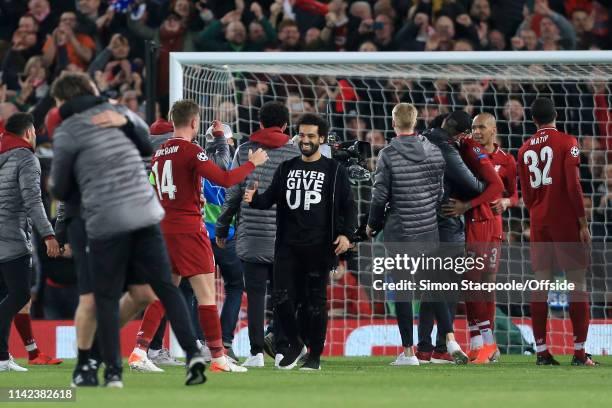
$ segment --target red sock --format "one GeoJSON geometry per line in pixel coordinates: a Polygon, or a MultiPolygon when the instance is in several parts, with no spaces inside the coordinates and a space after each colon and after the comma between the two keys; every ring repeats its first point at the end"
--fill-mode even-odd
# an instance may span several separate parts
{"type": "Polygon", "coordinates": [[[546,345],[547,329],[548,305],[546,301],[543,302],[531,301],[531,311],[532,327],[536,344],[536,351],[540,354],[546,354],[548,353],[546,345]]]}
{"type": "Polygon", "coordinates": [[[139,330],[137,334],[136,342],[136,346],[141,349],[147,351],[150,343],[158,328],[161,321],[165,314],[165,310],[162,304],[159,300],[156,300],[147,307],[144,313],[139,330]]]}
{"type": "Polygon", "coordinates": [[[210,350],[213,358],[221,357],[225,354],[225,350],[223,346],[220,319],[216,305],[199,305],[198,308],[200,323],[205,336],[206,343],[210,350]]]}
{"type": "Polygon", "coordinates": [[[573,328],[575,352],[575,355],[584,359],[585,355],[584,346],[587,338],[590,319],[590,313],[588,300],[588,295],[584,292],[576,292],[572,294],[572,299],[569,304],[569,313],[573,328]]]}
{"type": "Polygon", "coordinates": [[[19,313],[14,316],[14,323],[17,330],[22,340],[25,347],[28,352],[28,358],[31,360],[36,358],[40,353],[37,347],[33,334],[31,322],[31,318],[29,313],[19,313]]]}
{"type": "Polygon", "coordinates": [[[466,318],[468,322],[468,326],[470,338],[480,335],[480,331],[478,327],[477,315],[476,310],[476,302],[465,302],[466,310],[466,318]]]}
{"type": "Polygon", "coordinates": [[[495,301],[490,301],[486,302],[487,313],[488,319],[490,323],[491,330],[494,330],[495,324],[496,305],[495,301]]]}

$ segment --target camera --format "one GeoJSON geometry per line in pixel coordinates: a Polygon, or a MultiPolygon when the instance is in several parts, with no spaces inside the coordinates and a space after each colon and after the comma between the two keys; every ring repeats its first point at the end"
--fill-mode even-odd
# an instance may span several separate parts
{"type": "Polygon", "coordinates": [[[358,140],[341,142],[337,141],[334,131],[328,134],[327,142],[331,149],[333,159],[337,161],[345,167],[351,180],[363,181],[371,179],[371,174],[367,167],[367,161],[372,155],[370,143],[358,140]]]}

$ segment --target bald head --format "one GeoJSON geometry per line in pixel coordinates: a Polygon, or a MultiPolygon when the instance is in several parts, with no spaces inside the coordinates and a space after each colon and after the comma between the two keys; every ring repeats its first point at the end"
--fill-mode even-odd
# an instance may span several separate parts
{"type": "Polygon", "coordinates": [[[477,119],[482,121],[488,126],[496,127],[496,118],[491,114],[487,112],[483,112],[483,113],[478,114],[474,119],[473,123],[476,123],[477,119]]]}
{"type": "Polygon", "coordinates": [[[491,153],[494,149],[494,145],[497,132],[496,125],[496,119],[491,113],[479,113],[473,120],[472,125],[472,135],[475,140],[480,143],[491,153]]]}

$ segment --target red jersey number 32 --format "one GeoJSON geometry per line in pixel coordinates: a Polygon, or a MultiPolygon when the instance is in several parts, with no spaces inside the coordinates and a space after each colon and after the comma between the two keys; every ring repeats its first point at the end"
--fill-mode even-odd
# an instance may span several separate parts
{"type": "Polygon", "coordinates": [[[172,167],[172,160],[165,160],[163,166],[160,179],[159,172],[159,162],[155,162],[151,169],[155,176],[157,190],[160,200],[163,200],[163,194],[167,194],[170,200],[174,200],[177,189],[173,182],[172,167]]]}
{"type": "Polygon", "coordinates": [[[553,150],[549,145],[542,148],[538,158],[538,153],[532,150],[525,151],[523,158],[524,164],[527,165],[530,173],[530,184],[533,189],[538,188],[543,185],[550,185],[553,181],[550,175],[550,170],[553,158],[553,150]],[[540,169],[540,163],[543,163],[543,169],[540,169]]]}

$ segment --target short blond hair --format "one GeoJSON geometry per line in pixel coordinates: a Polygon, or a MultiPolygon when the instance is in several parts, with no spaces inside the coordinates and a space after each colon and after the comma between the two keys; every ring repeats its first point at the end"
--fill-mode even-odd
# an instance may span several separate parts
{"type": "Polygon", "coordinates": [[[173,124],[175,128],[179,128],[186,127],[190,125],[192,119],[197,117],[200,113],[200,107],[194,100],[180,100],[174,103],[170,110],[169,115],[169,119],[173,124]]]}
{"type": "Polygon", "coordinates": [[[393,109],[392,114],[392,118],[395,123],[395,127],[401,130],[413,130],[416,125],[417,119],[417,111],[416,107],[412,104],[406,103],[398,103],[393,109]]]}

